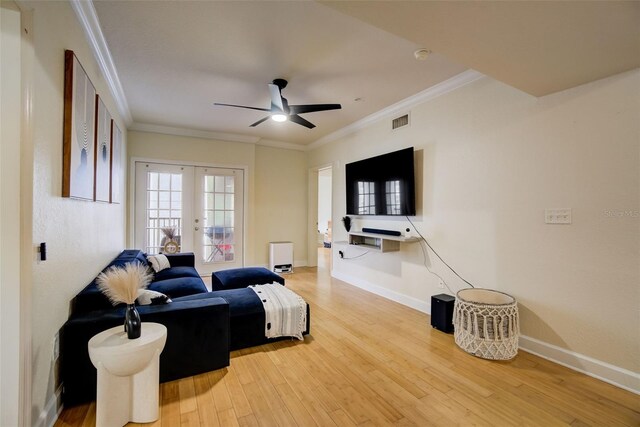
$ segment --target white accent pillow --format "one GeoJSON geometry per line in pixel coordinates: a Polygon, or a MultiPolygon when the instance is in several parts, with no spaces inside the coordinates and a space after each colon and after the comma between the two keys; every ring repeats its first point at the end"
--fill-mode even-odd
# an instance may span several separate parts
{"type": "Polygon", "coordinates": [[[165,304],[173,301],[165,294],[159,292],[146,289],[139,289],[138,294],[137,301],[139,305],[150,305],[165,304]]]}
{"type": "Polygon", "coordinates": [[[151,264],[153,269],[156,273],[161,271],[167,268],[170,268],[170,264],[168,259],[165,255],[159,254],[158,255],[154,255],[146,257],[151,264]]]}

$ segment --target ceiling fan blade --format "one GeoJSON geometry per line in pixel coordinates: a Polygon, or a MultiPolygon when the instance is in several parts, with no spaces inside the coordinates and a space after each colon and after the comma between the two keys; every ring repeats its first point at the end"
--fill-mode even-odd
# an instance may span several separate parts
{"type": "Polygon", "coordinates": [[[254,127],[262,123],[270,118],[272,116],[268,116],[250,125],[250,127],[254,127]]]}
{"type": "Polygon", "coordinates": [[[277,85],[273,84],[268,84],[271,97],[271,101],[272,111],[276,110],[280,112],[285,112],[284,107],[282,100],[280,89],[277,85]]]}
{"type": "Polygon", "coordinates": [[[289,108],[291,114],[300,114],[314,112],[332,110],[341,109],[341,104],[313,104],[311,105],[290,105],[289,108]]]}
{"type": "Polygon", "coordinates": [[[228,104],[219,103],[215,103],[212,105],[221,106],[234,107],[238,108],[249,109],[255,110],[262,111],[270,112],[272,110],[268,109],[255,107],[244,106],[240,105],[228,104]]]}
{"type": "Polygon", "coordinates": [[[290,121],[306,127],[310,129],[316,128],[315,127],[315,125],[303,118],[297,115],[293,114],[291,114],[288,118],[290,121]]]}

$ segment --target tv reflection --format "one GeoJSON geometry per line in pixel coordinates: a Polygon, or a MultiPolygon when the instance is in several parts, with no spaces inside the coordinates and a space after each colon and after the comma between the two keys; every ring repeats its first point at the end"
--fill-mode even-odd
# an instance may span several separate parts
{"type": "Polygon", "coordinates": [[[357,207],[359,215],[374,215],[383,213],[386,215],[398,215],[402,214],[402,200],[403,188],[401,180],[390,180],[379,184],[374,181],[357,181],[357,207]],[[379,210],[376,209],[380,206],[379,210]]]}

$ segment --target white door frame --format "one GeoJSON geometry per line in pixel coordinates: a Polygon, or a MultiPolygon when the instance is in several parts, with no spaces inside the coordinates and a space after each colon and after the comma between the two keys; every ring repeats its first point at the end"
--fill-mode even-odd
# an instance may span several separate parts
{"type": "Polygon", "coordinates": [[[0,217],[0,230],[2,247],[0,261],[0,273],[2,285],[2,293],[0,313],[0,325],[5,332],[10,328],[11,334],[0,333],[0,359],[1,383],[0,424],[27,426],[32,424],[31,392],[32,388],[31,369],[31,282],[35,260],[34,246],[32,241],[33,227],[33,141],[32,137],[33,73],[34,61],[32,11],[27,3],[4,2],[0,14],[7,28],[19,35],[19,44],[15,43],[16,39],[6,39],[0,35],[3,68],[2,73],[6,77],[17,72],[20,82],[17,88],[12,80],[7,93],[3,84],[2,94],[3,104],[2,113],[3,131],[0,141],[1,156],[4,166],[12,165],[8,168],[2,167],[3,173],[0,188],[3,205],[3,213],[0,217]]]}
{"type": "Polygon", "coordinates": [[[135,180],[135,166],[136,162],[143,162],[200,167],[232,169],[242,169],[244,174],[243,197],[244,210],[242,223],[243,225],[243,236],[242,241],[243,247],[242,260],[242,265],[246,265],[247,241],[247,216],[248,197],[249,167],[246,165],[240,165],[177,160],[173,160],[145,157],[131,157],[129,160],[129,194],[128,198],[129,210],[128,218],[127,222],[128,226],[127,239],[129,247],[134,247],[135,243],[135,180]]]}
{"type": "MultiPolygon", "coordinates": [[[[335,171],[338,166],[338,162],[333,162],[309,168],[308,173],[308,222],[307,255],[307,266],[316,268],[318,255],[317,244],[317,235],[318,231],[317,227],[318,219],[318,173],[320,169],[332,168],[332,227],[335,227],[334,209],[335,205],[333,198],[334,193],[333,188],[335,184],[335,171]]],[[[332,241],[330,258],[333,259],[333,253],[334,245],[332,241]]],[[[332,269],[332,261],[329,265],[330,272],[332,269]]]]}

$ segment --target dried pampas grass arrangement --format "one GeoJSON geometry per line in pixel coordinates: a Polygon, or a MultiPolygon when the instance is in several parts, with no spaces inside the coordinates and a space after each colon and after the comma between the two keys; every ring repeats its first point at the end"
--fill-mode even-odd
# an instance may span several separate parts
{"type": "Polygon", "coordinates": [[[168,240],[175,240],[176,236],[177,230],[175,226],[168,226],[166,227],[161,227],[160,229],[161,231],[168,240]]]}
{"type": "Polygon", "coordinates": [[[106,271],[99,274],[96,280],[97,286],[107,297],[114,306],[120,303],[133,304],[138,296],[138,291],[147,287],[152,279],[152,275],[149,271],[147,267],[139,263],[128,263],[123,267],[113,266],[106,271]]]}

